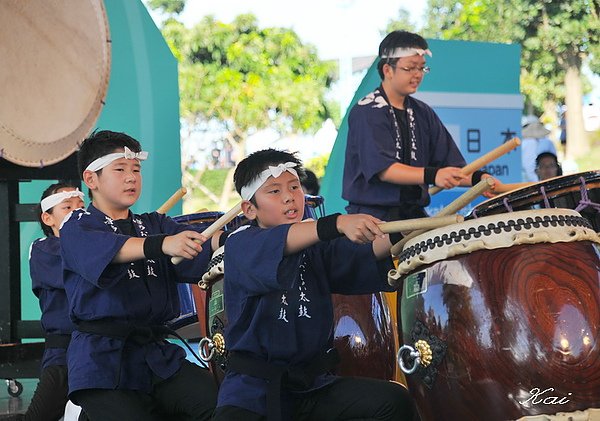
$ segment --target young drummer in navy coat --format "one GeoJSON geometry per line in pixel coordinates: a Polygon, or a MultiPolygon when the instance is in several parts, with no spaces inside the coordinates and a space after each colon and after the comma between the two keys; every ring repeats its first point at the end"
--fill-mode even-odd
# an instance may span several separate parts
{"type": "Polygon", "coordinates": [[[210,419],[216,402],[216,386],[208,371],[187,361],[182,348],[165,340],[164,323],[180,314],[178,294],[175,281],[195,282],[205,270],[212,252],[210,243],[203,243],[206,239],[186,225],[177,224],[168,217],[157,213],[133,214],[129,208],[137,201],[142,189],[141,162],[148,157],[137,141],[124,133],[101,131],[93,134],[83,142],[79,154],[80,173],[92,196],[92,204],[85,210],[75,211],[65,222],[61,230],[65,285],[70,305],[70,315],[76,326],[68,353],[70,398],[80,405],[92,420],[210,419]],[[188,259],[176,267],[169,261],[172,255],[188,259]]]}
{"type": "Polygon", "coordinates": [[[228,237],[225,244],[225,266],[224,295],[228,318],[225,344],[230,353],[227,374],[221,386],[215,420],[324,420],[345,419],[412,420],[414,415],[413,404],[406,390],[400,385],[389,381],[361,378],[343,378],[328,374],[336,361],[336,353],[331,351],[333,320],[332,293],[361,294],[391,289],[387,282],[387,270],[392,267],[390,256],[390,240],[378,227],[380,220],[369,215],[334,215],[303,223],[304,197],[299,178],[303,172],[299,160],[290,153],[270,149],[251,154],[238,165],[234,177],[236,188],[242,197],[242,210],[252,224],[242,227],[228,237]]]}
{"type": "Polygon", "coordinates": [[[38,297],[41,311],[41,324],[46,336],[46,347],[42,361],[42,369],[38,385],[23,419],[29,421],[51,421],[60,419],[64,415],[68,392],[66,352],[74,326],[69,317],[67,296],[64,289],[60,249],[59,228],[64,218],[72,211],[84,207],[83,194],[77,188],[65,183],[55,183],[48,187],[42,194],[39,214],[41,226],[46,237],[35,240],[31,245],[29,262],[33,293],[38,297]]]}
{"type": "MultiPolygon", "coordinates": [[[[346,147],[342,197],[350,202],[346,209],[350,213],[367,213],[388,221],[426,217],[425,207],[429,206],[431,200],[428,190],[430,185],[448,189],[458,186],[472,186],[491,175],[478,170],[468,177],[460,173],[466,162],[456,143],[434,110],[425,103],[413,97],[429,69],[426,63],[427,56],[431,56],[427,41],[418,34],[398,30],[389,33],[379,45],[378,72],[381,78],[381,86],[360,100],[353,107],[348,118],[348,135],[346,147]]],[[[494,178],[494,188],[499,188],[502,183],[494,178]]],[[[494,193],[488,192],[486,196],[491,197],[494,193]]]]}

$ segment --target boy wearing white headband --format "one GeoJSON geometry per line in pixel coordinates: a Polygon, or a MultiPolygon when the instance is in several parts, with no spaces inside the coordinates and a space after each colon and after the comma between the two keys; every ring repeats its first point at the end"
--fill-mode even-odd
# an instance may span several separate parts
{"type": "Polygon", "coordinates": [[[462,175],[459,169],[465,165],[465,161],[455,142],[437,115],[427,104],[412,97],[429,71],[426,61],[432,54],[425,39],[416,34],[405,31],[393,31],[386,36],[379,46],[378,72],[382,80],[381,85],[376,90],[360,100],[351,110],[348,121],[349,128],[346,148],[342,197],[349,201],[348,213],[367,213],[388,221],[428,216],[423,209],[430,204],[429,186],[434,185],[445,189],[476,184],[481,178],[490,176],[479,171],[468,177],[462,175]]]}
{"type": "Polygon", "coordinates": [[[39,212],[39,218],[42,229],[46,237],[35,240],[31,246],[29,256],[30,273],[32,282],[32,289],[39,301],[41,313],[41,324],[45,334],[45,349],[42,360],[42,368],[39,382],[23,419],[29,421],[57,420],[64,415],[68,392],[66,352],[74,326],[69,317],[69,308],[62,275],[62,261],[60,250],[59,228],[66,216],[73,210],[84,207],[83,194],[75,187],[66,183],[55,183],[48,187],[42,194],[39,212]]]}
{"type": "Polygon", "coordinates": [[[141,193],[142,184],[141,165],[148,155],[136,140],[124,133],[100,131],[85,139],[78,154],[78,162],[83,181],[90,190],[93,201],[87,209],[73,212],[61,228],[64,283],[70,305],[70,316],[76,326],[68,352],[69,385],[70,399],[82,406],[90,419],[107,420],[160,419],[210,419],[216,402],[216,387],[209,371],[185,360],[186,354],[180,346],[166,341],[165,323],[181,314],[176,282],[195,282],[205,271],[212,252],[210,243],[191,226],[178,224],[167,216],[155,212],[135,214],[130,211],[141,193]],[[171,255],[186,258],[182,264],[174,267],[170,261],[171,255]]]}
{"type": "Polygon", "coordinates": [[[242,211],[252,223],[233,232],[225,242],[225,264],[224,298],[228,316],[225,343],[229,352],[228,371],[220,388],[215,420],[324,420],[343,419],[412,420],[414,412],[412,401],[404,387],[391,382],[362,378],[343,378],[329,374],[336,364],[337,354],[331,350],[333,323],[332,293],[361,294],[390,289],[387,280],[387,272],[392,266],[389,251],[391,243],[378,227],[379,220],[369,215],[330,215],[315,221],[302,222],[304,209],[304,194],[299,180],[305,174],[300,162],[292,153],[267,149],[252,154],[240,162],[234,174],[235,187],[242,197],[242,211]]]}

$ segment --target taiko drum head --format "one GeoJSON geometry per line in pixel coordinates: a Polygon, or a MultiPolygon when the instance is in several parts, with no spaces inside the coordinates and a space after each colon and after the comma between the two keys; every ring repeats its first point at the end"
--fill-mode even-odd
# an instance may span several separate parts
{"type": "Polygon", "coordinates": [[[388,280],[393,287],[400,285],[404,276],[423,266],[439,261],[485,249],[489,250],[512,247],[524,244],[550,243],[580,241],[586,240],[600,243],[600,237],[592,228],[590,223],[577,212],[569,209],[539,209],[537,210],[518,211],[506,214],[491,215],[436,229],[427,232],[408,241],[398,259],[398,267],[389,272],[388,280]]]}
{"type": "Polygon", "coordinates": [[[0,67],[0,85],[3,91],[0,97],[0,156],[18,165],[36,167],[57,163],[72,154],[94,126],[100,113],[107,90],[110,71],[110,43],[107,19],[102,0],[80,0],[76,1],[58,0],[3,0],[0,16],[0,55],[4,64],[0,67]]]}

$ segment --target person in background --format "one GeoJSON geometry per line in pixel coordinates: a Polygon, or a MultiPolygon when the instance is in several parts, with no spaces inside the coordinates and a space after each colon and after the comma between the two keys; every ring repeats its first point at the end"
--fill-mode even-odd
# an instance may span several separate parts
{"type": "Polygon", "coordinates": [[[315,196],[319,194],[320,186],[319,181],[316,175],[313,171],[307,169],[305,170],[306,176],[302,181],[302,188],[305,194],[311,195],[315,196]]]}
{"type": "Polygon", "coordinates": [[[542,153],[549,152],[556,155],[556,148],[553,142],[547,137],[550,133],[550,130],[546,129],[536,116],[528,116],[525,123],[522,128],[522,139],[521,152],[522,162],[523,180],[527,182],[534,182],[539,180],[536,171],[536,158],[542,153]]]}
{"type": "Polygon", "coordinates": [[[559,137],[561,145],[566,148],[567,138],[567,121],[566,123],[567,115],[567,111],[565,107],[560,118],[560,124],[559,122],[560,132],[560,137],[559,137]]]}
{"type": "Polygon", "coordinates": [[[68,399],[67,351],[74,326],[69,317],[69,307],[63,281],[60,248],[59,228],[66,216],[74,210],[84,206],[83,193],[69,183],[56,183],[51,185],[43,192],[39,209],[39,218],[42,230],[46,237],[35,240],[31,245],[29,261],[33,292],[39,300],[41,312],[41,322],[45,335],[45,349],[42,360],[42,368],[40,379],[29,406],[22,419],[28,421],[55,421],[63,417],[68,399]]]}
{"type": "Polygon", "coordinates": [[[535,172],[540,182],[544,180],[562,175],[562,169],[555,154],[550,152],[543,152],[537,156],[536,161],[536,167],[535,172]]]}

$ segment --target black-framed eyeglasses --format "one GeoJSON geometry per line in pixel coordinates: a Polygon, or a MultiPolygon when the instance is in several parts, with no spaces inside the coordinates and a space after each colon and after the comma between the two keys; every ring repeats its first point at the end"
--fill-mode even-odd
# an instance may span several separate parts
{"type": "Polygon", "coordinates": [[[427,74],[429,73],[431,69],[429,66],[417,67],[408,67],[393,65],[389,64],[392,68],[396,69],[396,68],[413,75],[420,73],[427,74]]]}

